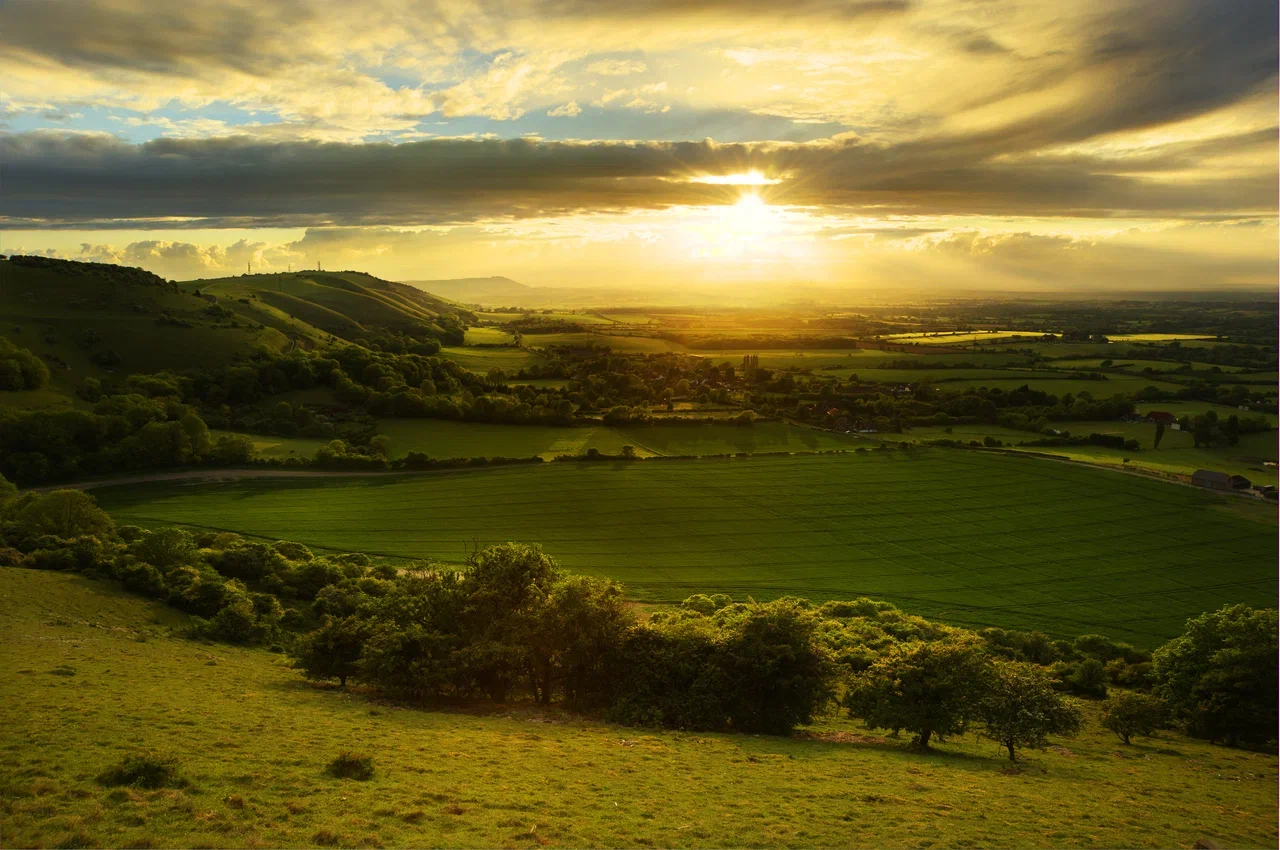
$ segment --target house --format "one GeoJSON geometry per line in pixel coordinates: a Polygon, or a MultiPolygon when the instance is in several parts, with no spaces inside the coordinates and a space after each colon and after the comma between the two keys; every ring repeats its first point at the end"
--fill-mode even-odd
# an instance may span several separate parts
{"type": "Polygon", "coordinates": [[[1163,423],[1167,425],[1175,423],[1178,419],[1174,414],[1163,411],[1151,411],[1146,414],[1146,421],[1154,423],[1163,423]]]}
{"type": "Polygon", "coordinates": [[[1241,490],[1245,490],[1251,488],[1251,481],[1243,476],[1239,475],[1230,475],[1230,485],[1232,489],[1241,490]]]}
{"type": "Polygon", "coordinates": [[[1218,490],[1228,490],[1232,489],[1231,475],[1221,472],[1200,469],[1195,471],[1192,476],[1192,483],[1197,486],[1218,490]]]}

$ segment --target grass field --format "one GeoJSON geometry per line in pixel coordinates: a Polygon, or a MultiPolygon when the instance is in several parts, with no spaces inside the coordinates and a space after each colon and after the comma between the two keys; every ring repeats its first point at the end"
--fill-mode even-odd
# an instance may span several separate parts
{"type": "Polygon", "coordinates": [[[771,422],[763,422],[748,426],[721,424],[680,425],[666,424],[618,428],[620,434],[637,447],[662,455],[704,455],[738,453],[825,451],[854,448],[868,445],[867,441],[841,434],[771,422]]]}
{"type": "Polygon", "coordinates": [[[513,348],[483,348],[482,347],[443,347],[440,355],[456,362],[462,367],[481,374],[496,366],[511,374],[530,365],[544,363],[546,359],[540,354],[527,349],[513,348]]]}
{"type": "Polygon", "coordinates": [[[1179,417],[1186,415],[1193,417],[1212,409],[1222,420],[1234,414],[1243,417],[1262,417],[1266,419],[1273,425],[1277,424],[1278,418],[1276,414],[1267,412],[1255,411],[1242,411],[1237,408],[1224,405],[1218,405],[1195,401],[1179,402],[1171,401],[1138,404],[1137,409],[1141,413],[1147,413],[1154,410],[1169,412],[1179,417]]]}
{"type": "Polygon", "coordinates": [[[464,457],[528,457],[539,454],[548,460],[562,454],[582,454],[589,448],[595,448],[606,454],[618,454],[629,439],[611,427],[602,426],[568,427],[535,425],[508,425],[420,419],[385,419],[378,422],[378,432],[391,438],[390,451],[393,458],[402,457],[411,451],[424,452],[437,459],[464,457]]]}
{"type": "Polygon", "coordinates": [[[660,846],[681,847],[1016,846],[1173,847],[1203,838],[1223,847],[1275,847],[1276,757],[1212,746],[1169,733],[1125,747],[1099,728],[1093,704],[1082,736],[1027,755],[1019,770],[1010,771],[993,744],[966,735],[924,756],[839,718],[826,718],[794,738],[665,732],[620,727],[518,704],[492,714],[415,710],[304,683],[279,654],[176,639],[167,632],[184,621],[174,611],[75,575],[0,568],[0,674],[10,686],[0,705],[4,845],[18,847],[122,847],[407,846],[508,847],[660,846]],[[190,786],[180,789],[111,789],[92,778],[125,756],[148,748],[176,757],[190,786]],[[368,783],[328,778],[325,764],[347,748],[373,755],[376,773],[368,783]]]}
{"type": "Polygon", "coordinates": [[[98,490],[98,499],[119,521],[147,525],[185,524],[301,541],[314,547],[457,561],[467,542],[540,542],[568,568],[624,581],[632,598],[651,602],[677,601],[697,591],[770,598],[791,594],[817,599],[868,596],[887,599],[914,613],[962,624],[1041,629],[1062,636],[1096,631],[1151,647],[1177,632],[1186,618],[1229,602],[1272,604],[1276,591],[1276,528],[1274,507],[1118,473],[1016,456],[942,449],[828,456],[723,460],[574,463],[373,479],[248,480],[226,484],[139,485],[98,490]]]}
{"type": "Polygon", "coordinates": [[[469,327],[465,333],[465,344],[469,346],[480,344],[510,344],[514,338],[510,332],[503,329],[490,327],[469,327]]]}
{"type": "MultiPolygon", "coordinates": [[[[1046,364],[1050,368],[1062,370],[1095,370],[1101,368],[1103,363],[1110,359],[1113,368],[1124,369],[1133,372],[1140,372],[1149,367],[1153,372],[1173,372],[1186,365],[1180,362],[1163,360],[1148,360],[1117,357],[1115,358],[1091,358],[1056,360],[1046,364]]],[[[1207,372],[1213,368],[1211,364],[1199,363],[1190,364],[1195,372],[1207,372]]],[[[1221,366],[1220,371],[1227,373],[1242,371],[1243,367],[1235,366],[1221,366]]]]}
{"type": "MultiPolygon", "coordinates": [[[[1243,475],[1256,484],[1277,484],[1277,469],[1263,466],[1264,461],[1277,461],[1277,432],[1273,431],[1243,435],[1235,447],[1195,448],[1191,434],[1167,429],[1158,449],[1153,449],[1154,425],[1147,423],[1095,422],[1062,422],[1053,426],[1079,436],[1094,433],[1113,434],[1140,441],[1140,452],[1094,446],[1028,447],[1028,451],[1045,452],[1083,462],[1120,467],[1127,458],[1131,467],[1186,476],[1202,468],[1243,475]]],[[[988,435],[1008,443],[1038,439],[1036,434],[993,426],[977,425],[956,425],[949,434],[944,427],[919,427],[908,430],[906,439],[917,441],[934,439],[981,440],[988,435]]]]}
{"type": "Polygon", "coordinates": [[[210,435],[213,440],[226,436],[247,436],[252,442],[259,455],[265,458],[274,459],[294,457],[301,458],[311,458],[319,448],[328,444],[331,440],[308,438],[295,438],[259,435],[242,435],[227,431],[211,430],[210,435]]]}

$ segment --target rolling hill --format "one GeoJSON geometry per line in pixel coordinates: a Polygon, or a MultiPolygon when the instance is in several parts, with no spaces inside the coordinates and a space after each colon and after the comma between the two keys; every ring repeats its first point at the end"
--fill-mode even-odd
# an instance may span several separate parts
{"type": "Polygon", "coordinates": [[[187,281],[179,285],[184,290],[214,297],[266,326],[319,343],[334,337],[354,340],[379,329],[427,334],[447,342],[453,340],[460,344],[462,328],[475,317],[455,304],[410,285],[383,280],[361,272],[346,271],[333,273],[307,271],[285,274],[243,275],[236,277],[187,281]]]}
{"type": "Polygon", "coordinates": [[[103,378],[107,375],[220,366],[262,350],[281,352],[291,347],[290,330],[263,322],[252,311],[216,304],[142,269],[98,263],[85,263],[37,257],[16,256],[0,261],[0,334],[41,356],[51,369],[51,387],[39,398],[22,393],[7,394],[6,401],[26,407],[64,403],[86,377],[103,378]]]}

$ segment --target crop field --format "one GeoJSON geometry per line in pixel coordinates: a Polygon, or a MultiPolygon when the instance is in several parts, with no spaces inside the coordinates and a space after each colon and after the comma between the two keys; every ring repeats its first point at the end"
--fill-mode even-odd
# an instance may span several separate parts
{"type": "Polygon", "coordinates": [[[519,703],[490,713],[419,710],[305,683],[282,656],[259,649],[203,645],[177,636],[187,619],[175,611],[76,575],[0,567],[0,675],[10,686],[0,708],[7,745],[0,751],[6,847],[261,847],[265,846],[420,847],[656,846],[671,847],[1018,846],[1172,847],[1204,835],[1233,848],[1275,846],[1276,755],[1217,747],[1168,732],[1125,748],[1099,727],[1095,705],[1087,703],[1085,731],[1044,751],[1027,751],[1020,771],[1010,771],[993,744],[962,735],[929,754],[918,754],[844,719],[826,715],[794,738],[637,730],[519,703]],[[150,749],[175,757],[188,787],[156,790],[102,787],[92,777],[130,754],[150,749]],[[324,768],[341,750],[370,753],[376,772],[368,782],[329,778],[324,768]]]}
{"type": "Polygon", "coordinates": [[[1125,334],[1109,335],[1109,339],[1115,342],[1158,342],[1162,343],[1176,340],[1180,341],[1214,339],[1214,334],[1197,334],[1159,333],[1138,333],[1136,334],[1125,334]]]}
{"type": "Polygon", "coordinates": [[[457,561],[470,540],[539,542],[568,568],[621,580],[631,597],[648,602],[672,602],[701,591],[764,599],[793,594],[819,600],[865,596],[886,599],[913,613],[966,625],[1037,629],[1063,636],[1097,632],[1151,647],[1177,633],[1186,618],[1231,602],[1271,605],[1276,593],[1276,521],[1272,506],[1103,470],[995,453],[937,449],[803,457],[715,460],[570,463],[382,478],[260,479],[228,483],[138,485],[97,490],[99,502],[121,522],[150,526],[174,524],[225,529],[272,539],[295,539],[317,548],[457,561]]]}
{"type": "MultiPolygon", "coordinates": [[[[402,457],[411,451],[423,452],[437,459],[472,457],[528,457],[539,455],[549,460],[560,454],[581,454],[593,447],[606,454],[618,454],[629,440],[615,429],[605,426],[564,427],[551,425],[509,425],[422,419],[385,419],[378,422],[378,432],[390,438],[390,453],[393,458],[402,457]]],[[[638,445],[637,454],[647,454],[638,445]]]]}
{"type": "Polygon", "coordinates": [[[1037,338],[1044,334],[1031,331],[1006,331],[994,330],[986,331],[912,333],[893,334],[882,338],[887,341],[927,345],[934,344],[941,345],[968,344],[1007,339],[1014,337],[1037,338]]]}
{"type": "Polygon", "coordinates": [[[526,335],[524,344],[539,348],[545,348],[555,345],[590,346],[609,346],[612,350],[623,353],[655,353],[675,351],[680,352],[687,351],[686,347],[678,343],[647,336],[613,335],[602,333],[585,333],[563,333],[526,335]]]}

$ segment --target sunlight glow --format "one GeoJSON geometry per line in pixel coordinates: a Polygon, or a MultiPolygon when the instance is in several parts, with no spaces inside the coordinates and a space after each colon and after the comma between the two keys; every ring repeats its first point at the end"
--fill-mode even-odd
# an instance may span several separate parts
{"type": "Polygon", "coordinates": [[[779,179],[769,178],[756,169],[744,173],[721,175],[707,175],[691,178],[690,182],[715,185],[731,185],[754,186],[774,185],[783,182],[779,179]]]}

